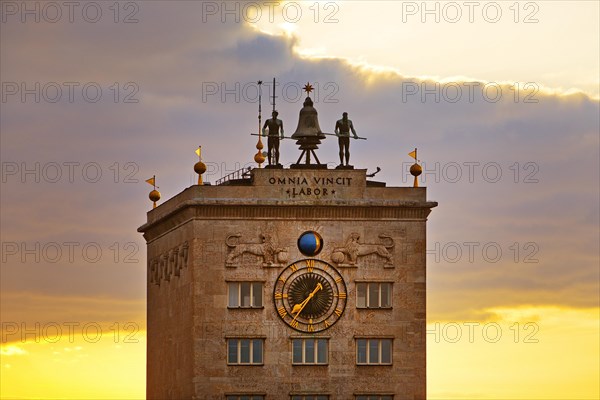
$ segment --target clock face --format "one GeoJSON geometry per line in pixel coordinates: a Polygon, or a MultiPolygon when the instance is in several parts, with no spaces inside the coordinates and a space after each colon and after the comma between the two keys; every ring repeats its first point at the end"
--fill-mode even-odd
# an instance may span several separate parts
{"type": "Polygon", "coordinates": [[[326,329],[333,325],[342,315],[346,305],[347,292],[345,283],[340,273],[333,267],[324,261],[312,259],[304,259],[290,265],[281,272],[274,286],[274,302],[276,310],[279,316],[287,325],[300,332],[318,332],[326,329]]]}

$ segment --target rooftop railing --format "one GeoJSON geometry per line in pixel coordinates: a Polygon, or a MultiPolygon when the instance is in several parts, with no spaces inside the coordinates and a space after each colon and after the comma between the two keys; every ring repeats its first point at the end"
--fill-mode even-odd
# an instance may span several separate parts
{"type": "Polygon", "coordinates": [[[250,173],[252,169],[252,167],[244,167],[226,175],[216,181],[216,185],[221,185],[229,181],[233,180],[246,179],[250,178],[250,173]]]}

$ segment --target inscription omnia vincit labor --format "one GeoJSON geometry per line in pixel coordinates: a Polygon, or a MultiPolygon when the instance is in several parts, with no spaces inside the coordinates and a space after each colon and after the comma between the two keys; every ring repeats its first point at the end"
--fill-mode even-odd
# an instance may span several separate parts
{"type": "Polygon", "coordinates": [[[270,185],[292,186],[285,191],[290,197],[305,196],[325,196],[334,195],[336,187],[342,186],[347,187],[351,186],[352,182],[352,177],[345,177],[340,176],[336,177],[313,177],[309,179],[305,177],[270,177],[268,181],[270,185]]]}

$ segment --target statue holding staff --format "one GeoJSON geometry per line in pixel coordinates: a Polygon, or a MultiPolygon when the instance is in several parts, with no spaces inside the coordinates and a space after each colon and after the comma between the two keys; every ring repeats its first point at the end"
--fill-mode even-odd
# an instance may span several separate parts
{"type": "Polygon", "coordinates": [[[278,112],[274,110],[272,113],[272,118],[265,121],[262,131],[263,136],[268,136],[268,157],[269,165],[279,165],[279,149],[280,139],[284,139],[284,131],[283,124],[281,120],[277,118],[278,112]],[[268,127],[268,134],[265,132],[268,127]]]}
{"type": "Polygon", "coordinates": [[[354,128],[352,121],[348,119],[348,113],[344,112],[341,119],[336,122],[335,129],[334,133],[338,136],[339,152],[340,162],[340,166],[344,166],[344,158],[347,167],[349,165],[349,161],[350,155],[349,151],[350,141],[350,129],[352,132],[355,140],[359,138],[354,128]]]}

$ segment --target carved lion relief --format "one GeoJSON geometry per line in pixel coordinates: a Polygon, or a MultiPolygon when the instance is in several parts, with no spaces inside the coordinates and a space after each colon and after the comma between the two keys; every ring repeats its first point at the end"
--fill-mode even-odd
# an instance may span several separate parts
{"type": "Polygon", "coordinates": [[[382,242],[378,244],[374,243],[361,243],[360,238],[360,234],[353,232],[348,237],[344,245],[334,248],[330,257],[332,261],[340,266],[356,266],[359,257],[375,254],[385,259],[386,266],[393,266],[393,257],[392,253],[394,246],[394,240],[390,235],[384,234],[380,234],[379,237],[382,242]]]}
{"type": "Polygon", "coordinates": [[[278,243],[273,236],[272,230],[267,230],[259,235],[259,242],[240,242],[241,234],[233,234],[226,237],[225,244],[229,247],[229,252],[226,259],[226,266],[231,267],[235,267],[241,265],[244,254],[250,254],[262,258],[262,263],[263,267],[277,267],[285,265],[288,259],[288,254],[287,247],[280,247],[278,243]]]}

